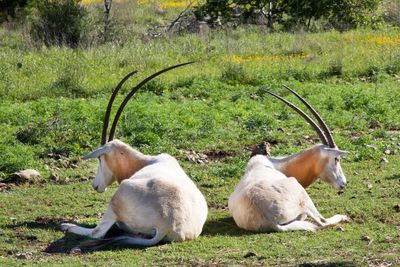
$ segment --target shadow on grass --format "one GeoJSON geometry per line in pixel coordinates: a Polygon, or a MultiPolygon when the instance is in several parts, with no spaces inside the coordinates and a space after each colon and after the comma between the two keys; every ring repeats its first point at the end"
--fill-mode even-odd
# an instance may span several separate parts
{"type": "Polygon", "coordinates": [[[358,266],[351,262],[329,262],[327,263],[303,263],[295,266],[298,267],[353,267],[358,266]]]}
{"type": "MultiPolygon", "coordinates": [[[[121,246],[110,245],[96,249],[91,249],[88,245],[94,240],[89,238],[69,233],[66,233],[64,237],[60,239],[56,240],[51,243],[45,248],[44,247],[43,252],[50,253],[62,253],[66,254],[75,253],[89,253],[94,251],[103,250],[120,250],[127,247],[121,246]],[[80,248],[80,250],[76,250],[76,248],[80,248]]],[[[37,237],[32,235],[26,236],[20,233],[20,228],[52,230],[56,231],[60,231],[60,224],[66,221],[65,218],[38,218],[33,221],[29,221],[21,222],[13,224],[6,225],[5,227],[13,230],[17,233],[18,238],[34,241],[37,240],[37,237]]],[[[114,225],[107,233],[104,239],[111,239],[114,237],[124,234],[124,232],[114,225]]],[[[90,228],[93,228],[97,225],[93,224],[79,224],[79,226],[90,228]]],[[[143,249],[143,247],[132,247],[134,248],[143,249]]]]}
{"type": "Polygon", "coordinates": [[[66,221],[65,219],[59,218],[44,218],[41,217],[37,218],[33,221],[29,221],[21,222],[13,224],[6,225],[6,228],[13,229],[17,229],[21,227],[25,227],[29,229],[47,229],[58,230],[60,229],[60,225],[61,223],[66,221]]]}
{"type": "Polygon", "coordinates": [[[244,230],[238,227],[231,216],[227,216],[227,217],[220,218],[212,220],[208,220],[205,224],[203,228],[202,236],[209,236],[222,235],[237,236],[250,235],[257,234],[257,233],[244,230]]]}
{"type": "MultiPolygon", "coordinates": [[[[64,237],[49,244],[43,251],[49,253],[79,254],[84,254],[91,253],[97,251],[116,251],[121,250],[129,247],[126,246],[114,245],[106,240],[111,240],[114,237],[125,234],[124,232],[115,225],[107,232],[105,237],[100,240],[101,246],[95,245],[92,243],[98,243],[99,240],[96,240],[81,236],[69,233],[66,233],[64,237]]],[[[139,246],[129,246],[132,249],[145,249],[145,247],[139,246]]],[[[80,225],[81,226],[91,228],[93,228],[97,225],[80,225]]]]}
{"type": "MultiPolygon", "coordinates": [[[[116,245],[111,244],[103,246],[99,248],[90,248],[91,243],[96,241],[92,239],[85,237],[69,233],[66,233],[64,237],[54,241],[47,246],[43,251],[44,252],[53,254],[54,253],[68,254],[73,253],[90,253],[94,251],[115,251],[127,248],[126,246],[116,245]]],[[[202,236],[214,236],[218,235],[223,236],[236,236],[251,235],[255,233],[238,228],[235,223],[232,217],[228,216],[224,217],[206,221],[204,226],[202,236]]],[[[29,229],[47,229],[56,231],[60,231],[60,224],[65,221],[65,219],[59,218],[39,218],[34,221],[27,221],[5,226],[16,231],[21,227],[25,227],[29,229]]],[[[115,225],[107,232],[107,233],[103,240],[113,239],[111,238],[124,234],[124,232],[115,225]]],[[[96,224],[79,224],[81,227],[94,228],[96,224]]],[[[128,248],[139,249],[145,249],[143,246],[131,246],[128,248]]],[[[161,242],[156,246],[166,244],[165,242],[161,242]]]]}
{"type": "Polygon", "coordinates": [[[384,179],[388,180],[400,180],[400,174],[393,174],[395,175],[388,176],[384,179]]]}

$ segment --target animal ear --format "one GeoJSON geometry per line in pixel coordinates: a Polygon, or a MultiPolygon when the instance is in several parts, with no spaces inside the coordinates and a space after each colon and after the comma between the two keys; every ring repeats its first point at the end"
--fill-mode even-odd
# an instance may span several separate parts
{"type": "Polygon", "coordinates": [[[348,151],[340,150],[336,148],[325,148],[325,151],[329,151],[327,152],[334,154],[335,156],[339,156],[344,155],[349,153],[348,151]]]}
{"type": "Polygon", "coordinates": [[[105,154],[110,152],[111,151],[109,146],[105,145],[88,154],[81,158],[84,160],[93,158],[97,158],[105,154]]]}

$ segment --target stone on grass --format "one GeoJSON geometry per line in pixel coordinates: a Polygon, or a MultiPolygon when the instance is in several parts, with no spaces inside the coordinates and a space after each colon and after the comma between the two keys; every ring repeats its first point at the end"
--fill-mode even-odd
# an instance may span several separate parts
{"type": "Polygon", "coordinates": [[[16,180],[16,182],[22,183],[31,182],[37,181],[40,177],[41,175],[37,170],[33,169],[28,169],[20,171],[14,173],[16,180]]]}

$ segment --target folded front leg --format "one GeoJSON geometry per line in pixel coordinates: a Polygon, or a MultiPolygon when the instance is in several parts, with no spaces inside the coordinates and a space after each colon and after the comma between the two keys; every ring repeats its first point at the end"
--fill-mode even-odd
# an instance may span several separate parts
{"type": "Polygon", "coordinates": [[[110,206],[109,206],[101,220],[100,224],[99,224],[94,228],[87,228],[75,225],[76,224],[66,223],[62,223],[61,226],[61,230],[67,232],[73,233],[79,235],[85,236],[93,238],[100,238],[104,237],[107,232],[112,226],[116,221],[116,217],[110,206]]]}

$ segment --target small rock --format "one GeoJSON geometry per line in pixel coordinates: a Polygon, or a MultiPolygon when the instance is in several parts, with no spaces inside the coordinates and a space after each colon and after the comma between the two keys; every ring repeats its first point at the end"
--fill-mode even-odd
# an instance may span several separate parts
{"type": "Polygon", "coordinates": [[[390,155],[392,153],[391,150],[387,149],[385,149],[384,152],[386,155],[390,155]]]}
{"type": "Polygon", "coordinates": [[[1,183],[0,181],[0,192],[1,192],[13,189],[15,186],[15,184],[9,183],[1,183]]]}
{"type": "Polygon", "coordinates": [[[370,148],[374,150],[377,150],[377,147],[373,145],[367,145],[369,144],[365,145],[365,147],[370,148]]]}
{"type": "Polygon", "coordinates": [[[18,220],[14,217],[10,217],[9,219],[10,219],[13,225],[15,225],[17,221],[18,220]]]}
{"type": "Polygon", "coordinates": [[[59,177],[58,174],[54,173],[52,173],[51,175],[50,173],[49,179],[55,182],[58,182],[59,181],[59,177]]]}
{"type": "Polygon", "coordinates": [[[25,252],[23,253],[18,253],[16,254],[16,258],[21,259],[28,259],[32,257],[32,253],[30,252],[25,252]]]}
{"type": "Polygon", "coordinates": [[[370,242],[371,240],[369,236],[365,236],[361,237],[362,242],[363,241],[367,241],[370,242]]]}
{"type": "Polygon", "coordinates": [[[386,157],[381,157],[380,162],[381,163],[388,163],[389,162],[388,159],[384,158],[386,157]]]}
{"type": "Polygon", "coordinates": [[[400,212],[400,204],[397,204],[393,206],[393,208],[396,212],[400,212]]]}
{"type": "Polygon", "coordinates": [[[260,97],[259,96],[255,94],[251,94],[250,97],[250,99],[259,99],[260,97]]]}
{"type": "Polygon", "coordinates": [[[20,182],[30,182],[36,180],[41,176],[39,172],[37,170],[33,169],[27,169],[25,170],[19,171],[14,173],[14,175],[17,177],[17,181],[20,182]]]}
{"type": "Polygon", "coordinates": [[[78,247],[73,247],[70,251],[71,252],[68,254],[72,255],[78,255],[82,254],[82,252],[80,248],[78,247]]]}
{"type": "Polygon", "coordinates": [[[336,226],[336,231],[340,232],[344,232],[345,231],[343,227],[339,226],[337,228],[336,226]]]}
{"type": "Polygon", "coordinates": [[[249,252],[245,254],[244,257],[245,258],[253,257],[257,255],[253,252],[249,252]]]}

